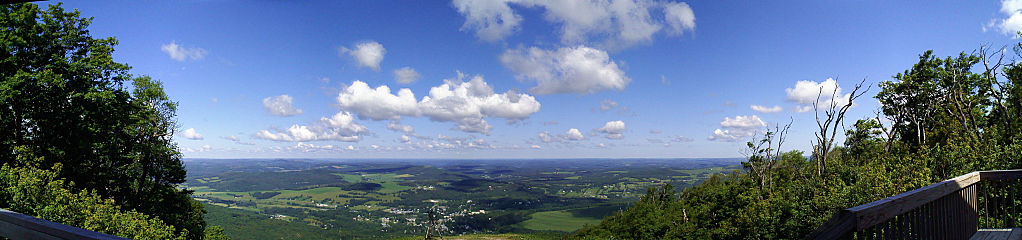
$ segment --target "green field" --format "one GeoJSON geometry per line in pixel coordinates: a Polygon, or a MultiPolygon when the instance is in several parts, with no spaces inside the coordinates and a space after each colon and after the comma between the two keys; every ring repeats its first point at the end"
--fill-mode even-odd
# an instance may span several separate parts
{"type": "Polygon", "coordinates": [[[594,218],[580,217],[575,216],[571,213],[564,211],[546,211],[544,212],[537,212],[530,215],[531,219],[525,221],[520,223],[522,227],[533,230],[544,231],[554,231],[571,232],[581,228],[587,224],[594,225],[600,223],[601,219],[594,218]]]}
{"type": "Polygon", "coordinates": [[[682,188],[693,185],[716,173],[733,171],[741,166],[713,162],[674,160],[642,160],[628,161],[587,159],[583,160],[472,160],[433,160],[415,163],[369,161],[365,162],[344,162],[292,160],[208,161],[190,162],[189,177],[186,187],[195,191],[192,196],[205,204],[210,211],[206,218],[213,224],[223,226],[234,239],[299,238],[322,239],[392,239],[409,237],[415,239],[424,235],[429,209],[438,209],[447,230],[443,231],[444,239],[557,239],[588,224],[598,224],[602,218],[625,209],[649,188],[669,184],[682,188]]]}
{"type": "MultiPolygon", "coordinates": [[[[520,234],[509,233],[505,234],[473,234],[449,236],[444,236],[443,239],[448,240],[536,240],[559,239],[562,237],[560,234],[550,233],[520,234]]],[[[401,240],[420,240],[424,238],[420,236],[411,237],[397,238],[401,240]]]]}

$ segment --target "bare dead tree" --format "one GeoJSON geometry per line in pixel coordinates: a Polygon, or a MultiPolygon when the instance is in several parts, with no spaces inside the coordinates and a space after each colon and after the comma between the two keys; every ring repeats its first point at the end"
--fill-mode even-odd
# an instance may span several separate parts
{"type": "MultiPolygon", "coordinates": [[[[893,126],[889,127],[885,126],[881,118],[882,113],[878,110],[874,112],[875,114],[875,120],[879,125],[885,136],[885,142],[884,149],[885,153],[889,153],[894,142],[896,133],[893,126]]],[[[895,121],[889,116],[884,116],[890,121],[895,121]]]]}
{"type": "MultiPolygon", "coordinates": [[[[985,92],[994,100],[993,107],[998,115],[997,117],[1001,125],[1012,129],[1012,118],[1018,113],[1012,113],[1007,101],[1008,96],[1006,83],[1002,82],[997,79],[998,73],[1005,74],[1000,70],[1005,66],[1004,62],[1006,47],[1002,47],[994,51],[984,45],[980,49],[978,53],[984,67],[983,77],[984,83],[984,88],[980,90],[985,92]]],[[[1022,55],[1022,44],[1015,48],[1016,55],[1022,55]]]]}
{"type": "Polygon", "coordinates": [[[783,126],[779,125],[775,125],[773,129],[767,128],[765,133],[762,138],[753,137],[754,141],[747,142],[748,146],[746,155],[749,160],[746,165],[753,176],[759,180],[760,184],[760,189],[768,194],[772,194],[774,168],[780,159],[783,144],[787,137],[787,133],[793,121],[793,119],[783,126]]]}
{"type": "Polygon", "coordinates": [[[821,97],[823,94],[823,87],[821,86],[817,99],[813,105],[814,110],[819,131],[815,133],[816,141],[813,145],[813,155],[817,163],[817,175],[822,176],[826,170],[826,163],[830,150],[833,146],[839,125],[843,127],[843,123],[846,112],[853,106],[854,100],[860,97],[870,90],[869,86],[864,91],[860,91],[866,79],[864,79],[857,84],[849,95],[847,102],[840,106],[837,100],[839,88],[835,86],[826,109],[823,109],[823,118],[821,118],[821,112],[819,108],[821,97]]]}

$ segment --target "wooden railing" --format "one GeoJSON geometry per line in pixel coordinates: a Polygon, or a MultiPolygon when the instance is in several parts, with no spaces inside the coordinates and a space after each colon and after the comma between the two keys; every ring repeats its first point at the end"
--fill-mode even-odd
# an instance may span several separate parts
{"type": "Polygon", "coordinates": [[[806,239],[968,239],[981,228],[1005,228],[1022,227],[1022,202],[1020,192],[1022,185],[1022,170],[1003,170],[974,172],[870,203],[842,210],[829,220],[806,237],[806,239]]]}
{"type": "Polygon", "coordinates": [[[126,239],[119,237],[96,232],[52,222],[15,212],[9,211],[4,209],[0,209],[0,238],[4,238],[16,240],[23,239],[38,239],[42,240],[59,239],[126,239]]]}

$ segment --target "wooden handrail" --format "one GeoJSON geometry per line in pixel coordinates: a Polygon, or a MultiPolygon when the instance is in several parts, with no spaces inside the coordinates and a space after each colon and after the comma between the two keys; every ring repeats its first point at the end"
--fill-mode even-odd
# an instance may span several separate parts
{"type": "Polygon", "coordinates": [[[969,187],[982,181],[1017,180],[1022,179],[1022,169],[1017,170],[977,171],[900,194],[865,204],[845,209],[839,212],[826,222],[807,236],[806,239],[839,239],[846,238],[855,232],[864,230],[916,209],[922,206],[969,187]]]}
{"type": "Polygon", "coordinates": [[[41,219],[15,212],[4,209],[0,209],[0,236],[10,239],[41,239],[45,240],[54,239],[99,239],[103,240],[128,239],[111,235],[96,232],[53,222],[41,219]]]}

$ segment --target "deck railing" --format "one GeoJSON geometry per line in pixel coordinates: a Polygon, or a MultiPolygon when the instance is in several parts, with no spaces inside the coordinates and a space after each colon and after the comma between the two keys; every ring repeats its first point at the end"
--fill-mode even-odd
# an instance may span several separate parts
{"type": "Polygon", "coordinates": [[[119,237],[96,232],[52,222],[15,212],[9,211],[4,209],[0,209],[0,239],[5,238],[14,240],[25,239],[38,239],[42,240],[59,239],[127,239],[119,237]]]}
{"type": "Polygon", "coordinates": [[[968,239],[981,228],[1007,228],[1022,227],[1022,203],[1020,192],[1022,185],[1022,170],[1003,170],[1001,171],[982,171],[974,172],[870,203],[842,210],[806,237],[806,239],[968,239]]]}

